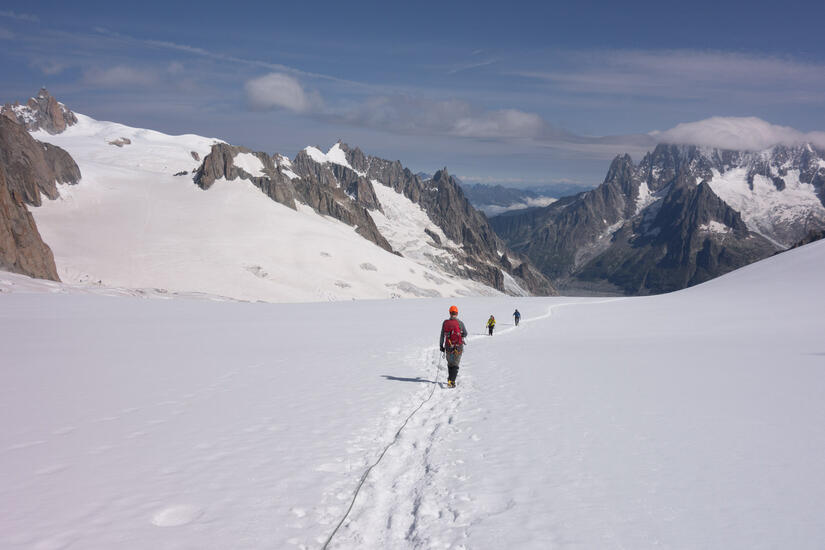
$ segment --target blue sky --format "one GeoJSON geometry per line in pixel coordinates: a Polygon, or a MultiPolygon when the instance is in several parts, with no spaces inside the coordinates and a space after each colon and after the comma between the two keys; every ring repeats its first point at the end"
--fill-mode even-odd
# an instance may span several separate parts
{"type": "Polygon", "coordinates": [[[757,134],[768,141],[808,135],[825,139],[825,42],[822,38],[823,2],[748,3],[710,2],[377,2],[201,2],[184,6],[171,3],[4,2],[0,8],[0,101],[26,100],[43,85],[72,109],[96,118],[173,133],[192,133],[223,138],[232,143],[291,156],[308,144],[326,148],[340,139],[376,155],[400,160],[412,169],[430,171],[446,166],[465,180],[519,186],[568,181],[594,186],[601,181],[612,156],[627,151],[637,158],[659,138],[733,146],[757,134]]]}

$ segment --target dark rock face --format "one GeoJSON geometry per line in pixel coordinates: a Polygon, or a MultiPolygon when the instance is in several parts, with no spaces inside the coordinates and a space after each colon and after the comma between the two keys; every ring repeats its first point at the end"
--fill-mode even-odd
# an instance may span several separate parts
{"type": "Polygon", "coordinates": [[[7,182],[6,171],[0,162],[0,270],[23,274],[37,278],[59,281],[52,250],[43,242],[32,216],[26,207],[19,194],[10,192],[7,182]]]}
{"type": "Polygon", "coordinates": [[[504,291],[504,272],[515,278],[520,285],[533,294],[552,295],[557,293],[549,280],[530,264],[526,257],[509,251],[502,240],[496,235],[483,214],[475,209],[466,198],[458,181],[444,169],[437,172],[431,179],[423,180],[400,163],[366,155],[358,148],[351,148],[345,144],[340,144],[341,149],[345,152],[347,160],[354,170],[363,173],[369,181],[376,181],[393,189],[421,207],[450,240],[461,245],[461,254],[458,260],[461,267],[456,271],[457,275],[481,282],[504,291]],[[509,255],[514,262],[504,261],[501,252],[505,252],[504,259],[509,255]]]}
{"type": "Polygon", "coordinates": [[[357,204],[371,210],[381,210],[381,206],[376,196],[372,184],[366,177],[351,169],[341,165],[332,163],[319,163],[312,160],[306,152],[301,150],[292,163],[295,172],[315,185],[330,189],[340,188],[357,204]]]}
{"type": "Polygon", "coordinates": [[[217,179],[224,178],[228,180],[241,179],[246,179],[250,181],[272,199],[293,209],[296,208],[294,190],[287,177],[279,170],[272,158],[265,153],[253,152],[246,148],[233,146],[223,143],[219,143],[212,146],[211,152],[204,159],[194,176],[195,183],[204,190],[209,189],[217,179]],[[255,156],[262,163],[265,176],[254,176],[248,173],[242,168],[235,166],[234,159],[239,153],[249,153],[255,156]]]}
{"type": "MultiPolygon", "coordinates": [[[[773,254],[778,247],[761,235],[750,230],[739,213],[717,196],[709,184],[715,172],[724,173],[735,168],[747,168],[747,181],[752,184],[756,174],[768,178],[779,192],[785,189],[789,171],[798,171],[799,181],[813,185],[821,200],[825,171],[819,164],[825,155],[810,146],[774,148],[771,159],[760,153],[701,149],[690,146],[659,145],[636,166],[628,156],[618,156],[611,165],[604,182],[596,189],[563,199],[546,207],[510,213],[492,218],[491,224],[512,248],[526,254],[546,275],[559,279],[563,288],[575,290],[582,288],[611,288],[627,294],[645,294],[671,291],[700,283],[773,254]]],[[[807,218],[800,223],[811,224],[807,218]]]]}
{"type": "Polygon", "coordinates": [[[36,97],[31,97],[25,106],[18,103],[4,105],[0,110],[0,114],[25,126],[27,130],[34,131],[42,129],[51,134],[62,133],[67,127],[77,123],[76,115],[53,97],[49,93],[46,89],[42,88],[36,97]]]}
{"type": "Polygon", "coordinates": [[[41,192],[51,199],[59,197],[56,184],[61,183],[75,184],[80,180],[81,176],[78,166],[67,152],[58,147],[40,142],[31,137],[25,127],[4,117],[0,117],[0,163],[5,167],[7,184],[10,192],[20,197],[26,204],[37,206],[41,205],[41,192]]]}
{"type": "Polygon", "coordinates": [[[80,179],[77,167],[65,151],[52,146],[46,147],[32,138],[22,126],[5,118],[0,117],[0,269],[44,279],[59,281],[52,251],[42,240],[32,215],[25,204],[40,204],[40,192],[45,191],[52,198],[56,198],[55,179],[69,174],[77,177],[73,182],[80,179]]]}

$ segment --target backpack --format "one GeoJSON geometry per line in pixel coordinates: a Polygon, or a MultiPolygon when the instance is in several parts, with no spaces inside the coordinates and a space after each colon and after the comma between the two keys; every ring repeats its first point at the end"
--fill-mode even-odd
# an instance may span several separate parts
{"type": "Polygon", "coordinates": [[[443,331],[446,335],[445,340],[445,348],[450,349],[455,349],[462,345],[463,345],[463,340],[459,321],[454,319],[450,319],[443,322],[443,331]]]}

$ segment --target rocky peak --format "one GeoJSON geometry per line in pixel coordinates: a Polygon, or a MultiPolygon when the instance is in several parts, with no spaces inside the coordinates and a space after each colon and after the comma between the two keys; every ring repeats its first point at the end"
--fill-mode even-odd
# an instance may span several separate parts
{"type": "Polygon", "coordinates": [[[23,125],[30,131],[44,130],[50,134],[62,133],[67,127],[77,123],[77,116],[63,104],[57,101],[45,88],[41,88],[37,96],[30,98],[25,105],[20,105],[17,101],[13,104],[7,104],[0,108],[0,114],[23,125]]]}

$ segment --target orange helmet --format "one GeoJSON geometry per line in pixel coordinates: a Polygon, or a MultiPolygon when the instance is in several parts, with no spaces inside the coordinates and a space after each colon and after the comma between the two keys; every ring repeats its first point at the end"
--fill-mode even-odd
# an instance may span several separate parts
{"type": "Polygon", "coordinates": [[[454,305],[449,308],[449,313],[452,314],[458,314],[458,310],[457,306],[454,305]]]}

